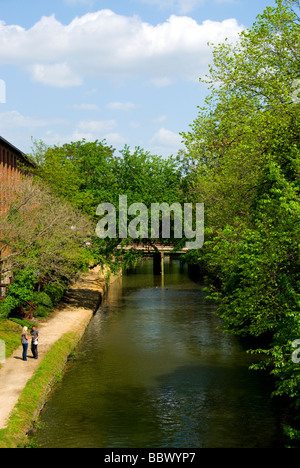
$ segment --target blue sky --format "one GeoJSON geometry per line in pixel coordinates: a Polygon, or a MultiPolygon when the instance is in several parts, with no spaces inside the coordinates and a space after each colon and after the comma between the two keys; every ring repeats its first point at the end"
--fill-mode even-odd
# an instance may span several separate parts
{"type": "Polygon", "coordinates": [[[263,12],[264,8],[275,4],[275,0],[53,0],[0,0],[0,135],[25,152],[30,153],[33,139],[52,145],[85,139],[90,141],[106,139],[107,143],[119,150],[126,144],[132,147],[141,146],[152,153],[167,156],[177,153],[182,146],[179,133],[187,130],[197,115],[197,107],[203,104],[207,90],[204,85],[199,83],[199,77],[204,75],[211,60],[211,51],[206,42],[222,42],[226,37],[234,41],[242,29],[251,27],[257,15],[263,12]]]}

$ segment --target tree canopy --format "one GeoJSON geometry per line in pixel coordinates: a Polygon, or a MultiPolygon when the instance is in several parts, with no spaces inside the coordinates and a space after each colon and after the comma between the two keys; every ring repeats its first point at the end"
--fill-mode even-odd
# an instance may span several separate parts
{"type": "Polygon", "coordinates": [[[260,365],[270,367],[270,372],[277,377],[277,394],[282,395],[286,394],[296,399],[298,406],[300,401],[300,366],[292,362],[293,342],[300,337],[299,250],[300,205],[299,199],[300,151],[300,122],[298,88],[300,92],[300,44],[299,1],[278,1],[276,7],[268,7],[258,18],[252,29],[242,32],[238,44],[225,43],[214,47],[214,59],[206,81],[210,86],[211,91],[192,126],[190,132],[183,134],[187,149],[182,159],[195,161],[195,168],[187,174],[189,194],[198,200],[204,201],[206,208],[206,241],[204,249],[198,253],[198,261],[204,260],[214,279],[215,286],[211,288],[211,296],[219,301],[218,312],[223,319],[225,329],[235,334],[268,338],[271,344],[261,352],[269,357],[260,365]]]}

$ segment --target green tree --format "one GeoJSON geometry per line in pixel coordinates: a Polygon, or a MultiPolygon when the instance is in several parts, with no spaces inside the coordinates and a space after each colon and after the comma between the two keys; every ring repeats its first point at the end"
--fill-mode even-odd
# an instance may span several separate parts
{"type": "MultiPolygon", "coordinates": [[[[152,203],[173,203],[181,199],[181,184],[182,174],[177,160],[171,157],[167,159],[152,154],[137,146],[134,150],[127,146],[117,155],[114,150],[106,145],[105,141],[90,143],[83,141],[64,145],[60,147],[49,148],[41,143],[36,143],[33,158],[38,163],[37,175],[43,179],[53,191],[73,205],[89,215],[95,223],[99,221],[96,212],[98,205],[102,203],[112,203],[118,211],[119,195],[127,195],[129,205],[136,202],[144,203],[149,209],[152,203]]],[[[120,244],[120,239],[102,241],[94,237],[92,244],[93,253],[105,262],[121,254],[123,262],[126,262],[126,258],[131,261],[133,257],[130,252],[124,256],[124,252],[116,252],[115,247],[120,244]]],[[[117,210],[117,223],[119,218],[117,210]]]]}
{"type": "MultiPolygon", "coordinates": [[[[0,263],[2,275],[9,272],[17,273],[29,267],[35,274],[36,283],[41,287],[50,281],[58,281],[63,277],[67,282],[77,274],[78,270],[88,268],[93,258],[87,245],[92,228],[92,224],[87,215],[83,214],[71,205],[60,199],[32,178],[24,178],[13,191],[10,196],[11,203],[10,209],[0,216],[0,231],[1,235],[0,254],[0,263]]],[[[1,186],[0,191],[7,193],[5,187],[1,186]]]]}
{"type": "Polygon", "coordinates": [[[74,206],[92,217],[95,215],[96,208],[100,201],[104,199],[109,200],[113,191],[115,184],[114,170],[115,164],[114,153],[114,149],[106,145],[105,141],[100,142],[96,141],[91,143],[84,141],[75,142],[58,147],[48,147],[42,142],[34,142],[33,152],[31,156],[33,160],[37,163],[34,173],[39,177],[56,193],[74,206]]]}
{"type": "Polygon", "coordinates": [[[269,343],[263,351],[268,357],[263,363],[277,378],[276,394],[289,396],[296,399],[298,407],[300,400],[299,386],[300,376],[300,366],[292,362],[293,341],[300,338],[299,249],[300,205],[299,201],[300,147],[299,102],[297,91],[300,74],[300,27],[297,12],[299,1],[277,0],[277,7],[269,7],[259,16],[252,28],[241,33],[238,43],[234,44],[225,43],[214,47],[214,59],[206,82],[211,86],[211,92],[188,133],[184,135],[187,150],[184,159],[196,160],[196,166],[188,175],[188,184],[195,199],[204,202],[206,207],[206,243],[204,249],[198,253],[198,259],[204,259],[215,280],[211,295],[219,301],[219,313],[223,319],[226,330],[236,334],[268,337],[269,343]]]}

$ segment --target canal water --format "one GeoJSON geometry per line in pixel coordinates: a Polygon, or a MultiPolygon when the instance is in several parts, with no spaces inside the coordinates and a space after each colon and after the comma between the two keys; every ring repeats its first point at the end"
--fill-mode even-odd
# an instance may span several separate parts
{"type": "Polygon", "coordinates": [[[190,279],[186,267],[176,260],[171,262],[167,261],[164,281],[158,276],[153,275],[152,261],[149,259],[140,264],[134,271],[126,274],[112,285],[107,296],[87,330],[75,360],[69,364],[62,381],[53,392],[42,414],[39,428],[35,434],[35,442],[42,448],[246,448],[277,448],[282,445],[280,413],[270,395],[271,389],[269,380],[259,373],[249,371],[250,357],[236,338],[225,334],[217,328],[221,323],[214,313],[216,307],[206,300],[202,285],[190,279]]]}

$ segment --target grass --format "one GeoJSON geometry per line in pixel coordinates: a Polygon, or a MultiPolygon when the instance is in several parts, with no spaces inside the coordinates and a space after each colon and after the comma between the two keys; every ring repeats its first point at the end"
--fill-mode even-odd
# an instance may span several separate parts
{"type": "MultiPolygon", "coordinates": [[[[6,358],[10,357],[15,350],[21,345],[21,331],[23,326],[31,327],[33,323],[15,319],[16,321],[0,319],[0,340],[4,341],[5,344],[6,358]]],[[[1,364],[0,367],[1,369],[1,364]]]]}
{"type": "MultiPolygon", "coordinates": [[[[67,333],[61,339],[57,341],[43,359],[39,367],[27,384],[9,420],[7,428],[0,430],[0,448],[25,448],[28,441],[27,434],[30,428],[34,425],[34,421],[38,416],[45,403],[48,393],[60,377],[69,355],[73,352],[81,336],[79,333],[67,333]]],[[[28,444],[27,448],[31,447],[28,444]]]]}

